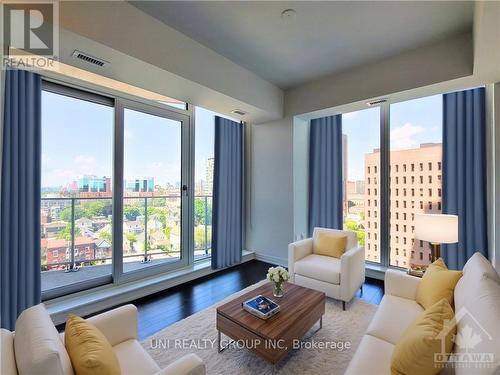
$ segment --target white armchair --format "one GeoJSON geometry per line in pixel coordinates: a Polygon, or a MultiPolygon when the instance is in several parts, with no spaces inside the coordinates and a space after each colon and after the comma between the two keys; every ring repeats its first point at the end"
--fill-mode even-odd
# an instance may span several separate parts
{"type": "MultiPolygon", "coordinates": [[[[17,320],[15,333],[0,328],[0,373],[6,375],[29,374],[41,374],[62,375],[73,374],[72,366],[64,345],[64,333],[58,334],[43,304],[39,304],[24,311],[17,320]]],[[[126,305],[87,319],[98,328],[110,343],[118,359],[122,375],[205,375],[206,371],[204,362],[194,354],[188,354],[178,359],[163,369],[159,367],[137,340],[137,308],[133,305],[126,305]]]]}
{"type": "Polygon", "coordinates": [[[314,228],[313,237],[295,242],[290,244],[288,250],[288,264],[290,277],[290,281],[298,285],[321,291],[322,291],[328,296],[342,301],[344,311],[346,305],[354,296],[357,290],[362,288],[365,278],[365,256],[364,247],[359,247],[356,233],[349,231],[344,231],[325,228],[314,228]],[[314,242],[320,232],[342,233],[347,235],[346,250],[340,259],[322,255],[314,254],[314,242]]]}

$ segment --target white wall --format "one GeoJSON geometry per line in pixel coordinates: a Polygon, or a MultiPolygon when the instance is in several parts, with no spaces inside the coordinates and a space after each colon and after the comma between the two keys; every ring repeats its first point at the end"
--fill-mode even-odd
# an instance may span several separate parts
{"type": "Polygon", "coordinates": [[[293,184],[292,169],[293,158],[292,154],[293,140],[291,118],[285,118],[280,120],[251,126],[252,142],[250,154],[251,161],[250,165],[251,187],[247,217],[246,249],[255,251],[258,259],[278,264],[287,265],[287,245],[293,241],[293,184]]]}

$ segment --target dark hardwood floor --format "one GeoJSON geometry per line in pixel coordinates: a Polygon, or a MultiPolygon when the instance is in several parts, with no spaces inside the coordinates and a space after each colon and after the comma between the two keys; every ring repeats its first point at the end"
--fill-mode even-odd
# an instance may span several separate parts
{"type": "MultiPolygon", "coordinates": [[[[139,336],[141,340],[176,322],[185,318],[214,304],[228,296],[265,278],[267,271],[271,264],[253,260],[206,277],[198,279],[132,302],[137,306],[139,313],[139,336]]],[[[383,282],[379,280],[367,279],[364,285],[362,299],[370,303],[378,304],[383,296],[383,282]]],[[[357,296],[361,296],[358,291],[357,296]]]]}

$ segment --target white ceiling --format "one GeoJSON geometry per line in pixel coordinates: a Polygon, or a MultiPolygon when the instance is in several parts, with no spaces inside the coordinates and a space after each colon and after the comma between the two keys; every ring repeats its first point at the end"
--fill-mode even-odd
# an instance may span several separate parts
{"type": "Polygon", "coordinates": [[[284,89],[291,88],[320,77],[377,61],[403,52],[446,39],[458,34],[472,31],[474,2],[436,1],[382,1],[364,2],[357,1],[343,2],[337,1],[311,2],[265,1],[134,1],[133,5],[145,12],[222,55],[284,89]],[[296,18],[286,21],[280,18],[281,11],[292,7],[297,13],[296,18]]]}

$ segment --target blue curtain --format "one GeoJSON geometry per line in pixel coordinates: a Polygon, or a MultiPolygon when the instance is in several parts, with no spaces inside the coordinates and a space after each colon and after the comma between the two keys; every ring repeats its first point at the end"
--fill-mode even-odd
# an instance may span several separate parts
{"type": "Polygon", "coordinates": [[[343,196],[343,158],[342,115],[337,115],[311,120],[310,127],[309,152],[309,215],[308,219],[309,227],[309,234],[312,235],[314,227],[323,227],[337,229],[341,229],[343,220],[342,208],[343,196]]]}
{"type": "Polygon", "coordinates": [[[18,315],[25,309],[40,302],[41,298],[40,251],[40,186],[41,128],[41,77],[35,73],[18,70],[6,70],[2,165],[0,225],[0,275],[1,327],[13,330],[18,315]]]}
{"type": "Polygon", "coordinates": [[[477,251],[481,252],[484,256],[488,257],[487,226],[486,177],[486,133],[485,110],[485,88],[475,89],[445,94],[443,100],[443,213],[459,215],[459,242],[455,244],[444,245],[442,254],[449,268],[460,270],[469,258],[477,251]]]}
{"type": "Polygon", "coordinates": [[[212,238],[212,268],[216,269],[230,266],[241,262],[243,235],[243,190],[244,128],[243,124],[215,116],[215,142],[213,188],[212,238]]]}

